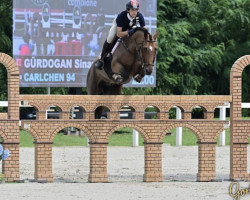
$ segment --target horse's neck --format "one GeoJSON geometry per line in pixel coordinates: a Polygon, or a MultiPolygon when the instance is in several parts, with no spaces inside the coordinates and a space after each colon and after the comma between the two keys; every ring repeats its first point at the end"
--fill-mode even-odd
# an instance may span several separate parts
{"type": "Polygon", "coordinates": [[[136,32],[131,38],[130,37],[128,44],[129,42],[129,47],[128,47],[130,51],[135,52],[139,49],[136,48],[140,48],[140,47],[142,44],[144,40],[144,33],[141,31],[136,32]]]}
{"type": "MultiPolygon", "coordinates": [[[[131,41],[132,39],[131,43],[133,43],[130,48],[132,49],[130,50],[135,52],[134,57],[135,55],[135,59],[138,59],[138,54],[141,54],[138,52],[142,47],[144,39],[144,32],[140,31],[137,32],[132,36],[131,41]]],[[[134,64],[131,70],[131,71],[133,75],[141,73],[140,72],[141,68],[141,64],[140,60],[135,60],[134,64]]]]}
{"type": "MultiPolygon", "coordinates": [[[[116,57],[116,60],[120,63],[130,76],[134,76],[136,74],[140,73],[141,64],[139,59],[138,61],[138,54],[144,40],[144,33],[141,31],[139,31],[135,33],[131,38],[123,40],[119,45],[117,50],[119,53],[114,55],[113,57],[116,57]]],[[[112,69],[114,72],[114,68],[118,66],[113,64],[112,69]]]]}

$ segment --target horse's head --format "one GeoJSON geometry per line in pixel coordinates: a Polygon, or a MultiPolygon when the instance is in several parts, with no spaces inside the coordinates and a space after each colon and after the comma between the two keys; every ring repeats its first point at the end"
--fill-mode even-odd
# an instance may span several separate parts
{"type": "Polygon", "coordinates": [[[138,28],[135,29],[135,32],[131,37],[132,42],[134,40],[136,45],[137,57],[138,55],[141,62],[142,69],[144,70],[144,74],[149,75],[151,74],[153,70],[156,53],[156,40],[158,33],[152,36],[148,31],[147,29],[138,27],[138,28]]]}
{"type": "Polygon", "coordinates": [[[152,73],[154,65],[156,54],[156,48],[157,48],[156,44],[156,40],[158,33],[157,33],[154,35],[148,34],[147,38],[144,40],[142,48],[142,58],[143,62],[142,63],[142,67],[144,68],[146,75],[150,75],[152,73]]]}

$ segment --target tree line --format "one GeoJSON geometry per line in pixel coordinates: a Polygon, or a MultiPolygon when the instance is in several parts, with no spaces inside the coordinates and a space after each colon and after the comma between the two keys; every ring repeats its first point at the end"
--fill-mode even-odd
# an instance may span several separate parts
{"type": "MultiPolygon", "coordinates": [[[[157,29],[159,33],[157,41],[157,86],[154,88],[123,88],[123,94],[129,94],[166,95],[170,94],[181,95],[228,95],[230,86],[229,82],[230,74],[230,70],[234,62],[241,56],[249,54],[250,44],[250,0],[157,0],[157,29]]],[[[0,51],[8,54],[12,56],[12,1],[6,0],[0,0],[0,51]]],[[[246,68],[243,74],[243,101],[250,101],[250,78],[250,69],[246,68]]],[[[6,70],[0,66],[0,100],[6,100],[7,96],[7,91],[6,70]]],[[[46,93],[46,88],[21,88],[20,91],[26,94],[46,93]]],[[[52,88],[51,94],[68,94],[68,88],[52,88]]],[[[84,88],[82,93],[86,94],[86,89],[84,88]]]]}

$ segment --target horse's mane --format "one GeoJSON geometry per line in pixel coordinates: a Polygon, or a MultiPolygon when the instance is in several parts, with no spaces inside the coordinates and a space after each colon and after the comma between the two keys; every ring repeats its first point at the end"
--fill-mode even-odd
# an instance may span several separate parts
{"type": "Polygon", "coordinates": [[[135,32],[140,31],[144,32],[144,37],[146,40],[149,34],[151,37],[151,35],[146,28],[140,27],[136,27],[135,30],[135,32]]]}
{"type": "Polygon", "coordinates": [[[146,28],[140,27],[136,27],[135,30],[134,34],[131,36],[129,36],[121,38],[122,43],[126,45],[124,46],[127,46],[130,40],[130,39],[136,32],[141,31],[144,33],[144,39],[147,40],[148,40],[148,36],[149,36],[149,40],[153,41],[152,40],[152,36],[148,31],[146,28]]]}
{"type": "MultiPolygon", "coordinates": [[[[152,36],[148,31],[146,28],[140,27],[136,27],[135,29],[135,33],[133,35],[137,32],[140,31],[142,31],[144,33],[144,37],[147,41],[149,35],[149,39],[152,40],[152,36]]],[[[121,39],[125,42],[128,42],[130,38],[131,37],[124,37],[121,39]]]]}

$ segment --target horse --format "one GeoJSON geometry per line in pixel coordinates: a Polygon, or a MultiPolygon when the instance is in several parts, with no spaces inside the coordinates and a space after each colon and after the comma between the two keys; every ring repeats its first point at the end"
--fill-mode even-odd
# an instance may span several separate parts
{"type": "MultiPolygon", "coordinates": [[[[88,72],[87,79],[87,89],[88,95],[120,95],[121,93],[123,84],[128,83],[133,77],[137,82],[141,82],[142,78],[146,75],[150,75],[153,70],[156,53],[156,40],[158,33],[156,33],[152,36],[147,29],[141,28],[136,28],[135,32],[132,36],[128,37],[121,38],[116,49],[112,55],[108,56],[104,59],[104,69],[100,70],[95,68],[94,65],[97,60],[93,62],[92,66],[88,72]]],[[[101,106],[96,109],[95,114],[95,119],[107,118],[107,111],[105,107],[101,106]]]]}
{"type": "Polygon", "coordinates": [[[153,70],[156,53],[156,43],[157,33],[152,36],[147,29],[143,28],[136,28],[135,32],[132,36],[128,36],[120,39],[119,43],[114,53],[104,59],[104,68],[101,70],[95,68],[94,65],[97,60],[94,61],[91,67],[88,72],[87,77],[87,91],[89,95],[120,95],[122,88],[123,84],[127,83],[133,78],[139,83],[145,75],[150,75],[153,70]]]}

